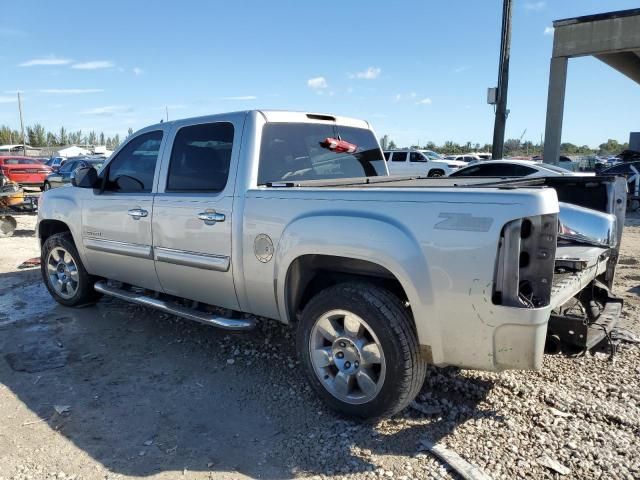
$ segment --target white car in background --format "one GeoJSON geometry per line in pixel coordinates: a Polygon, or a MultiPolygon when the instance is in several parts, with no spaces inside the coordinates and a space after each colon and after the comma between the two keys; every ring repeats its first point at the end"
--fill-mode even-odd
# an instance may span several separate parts
{"type": "Polygon", "coordinates": [[[437,177],[446,176],[467,165],[463,162],[454,160],[438,159],[427,153],[431,151],[413,150],[389,150],[384,152],[384,155],[390,175],[405,176],[418,176],[437,177]]]}
{"type": "Polygon", "coordinates": [[[564,168],[555,165],[527,160],[492,160],[475,163],[448,175],[452,177],[529,177],[533,178],[538,177],[571,176],[594,176],[593,172],[573,172],[564,168]]]}
{"type": "Polygon", "coordinates": [[[473,154],[463,154],[459,155],[450,155],[443,157],[448,161],[459,161],[465,163],[465,166],[471,164],[484,160],[484,159],[477,155],[473,154]]]}

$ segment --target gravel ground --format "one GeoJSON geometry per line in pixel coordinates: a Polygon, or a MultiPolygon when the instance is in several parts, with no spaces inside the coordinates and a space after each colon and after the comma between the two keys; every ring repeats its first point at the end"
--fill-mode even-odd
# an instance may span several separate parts
{"type": "MultiPolygon", "coordinates": [[[[559,478],[554,468],[569,472],[562,478],[640,478],[640,346],[623,342],[612,362],[605,353],[580,357],[546,356],[541,372],[486,373],[450,368],[431,368],[416,405],[394,418],[374,423],[355,423],[328,412],[308,388],[293,348],[292,331],[271,322],[261,322],[254,332],[233,335],[107,298],[94,307],[71,311],[55,304],[42,286],[37,269],[18,270],[19,263],[39,254],[31,217],[20,221],[18,237],[0,240],[0,470],[0,479],[211,478],[417,478],[457,478],[446,465],[426,451],[421,442],[439,442],[494,478],[559,478]]],[[[628,219],[615,292],[625,298],[623,325],[640,335],[640,216],[628,219]]]]}

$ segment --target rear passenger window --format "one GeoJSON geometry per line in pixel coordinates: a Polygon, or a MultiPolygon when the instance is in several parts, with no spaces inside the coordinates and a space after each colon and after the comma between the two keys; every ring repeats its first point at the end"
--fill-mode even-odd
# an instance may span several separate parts
{"type": "Polygon", "coordinates": [[[223,190],[226,186],[229,173],[234,134],[234,128],[232,124],[227,122],[218,122],[184,127],[179,130],[175,138],[171,155],[166,191],[179,191],[218,192],[223,190]]]}
{"type": "Polygon", "coordinates": [[[392,161],[395,162],[405,162],[407,159],[407,153],[409,152],[393,152],[392,161]]]}
{"type": "Polygon", "coordinates": [[[411,152],[410,155],[410,162],[427,162],[427,160],[421,153],[415,152],[411,152]]]}
{"type": "Polygon", "coordinates": [[[163,135],[163,131],[153,131],[139,136],[131,140],[108,165],[108,175],[105,185],[105,190],[123,193],[142,193],[151,192],[159,150],[163,135]]]}

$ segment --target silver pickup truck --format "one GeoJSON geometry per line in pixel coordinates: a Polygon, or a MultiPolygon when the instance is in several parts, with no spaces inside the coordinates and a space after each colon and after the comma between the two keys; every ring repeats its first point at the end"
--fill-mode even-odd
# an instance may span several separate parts
{"type": "Polygon", "coordinates": [[[69,307],[89,304],[105,294],[221,328],[240,331],[253,328],[259,319],[272,319],[297,327],[297,349],[313,389],[333,408],[345,414],[364,417],[390,415],[406,407],[421,389],[428,363],[489,370],[541,368],[544,347],[566,341],[587,349],[593,347],[615,323],[622,304],[610,294],[623,224],[625,183],[615,178],[467,179],[389,177],[382,152],[368,122],[329,115],[275,111],[246,111],[162,123],[142,129],[130,137],[98,171],[90,167],[75,171],[71,186],[45,192],[40,201],[38,226],[43,280],[54,299],[69,307]]]}

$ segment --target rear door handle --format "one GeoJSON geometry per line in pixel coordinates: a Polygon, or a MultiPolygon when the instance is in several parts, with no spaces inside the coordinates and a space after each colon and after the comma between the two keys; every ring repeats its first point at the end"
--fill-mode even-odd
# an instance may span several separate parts
{"type": "Polygon", "coordinates": [[[145,210],[140,208],[136,208],[128,210],[128,215],[132,217],[134,218],[132,219],[138,220],[143,217],[147,217],[149,212],[145,210]]]}
{"type": "Polygon", "coordinates": [[[202,212],[197,215],[198,219],[202,220],[208,225],[214,224],[218,222],[225,222],[225,215],[220,213],[207,211],[208,212],[202,212]]]}

